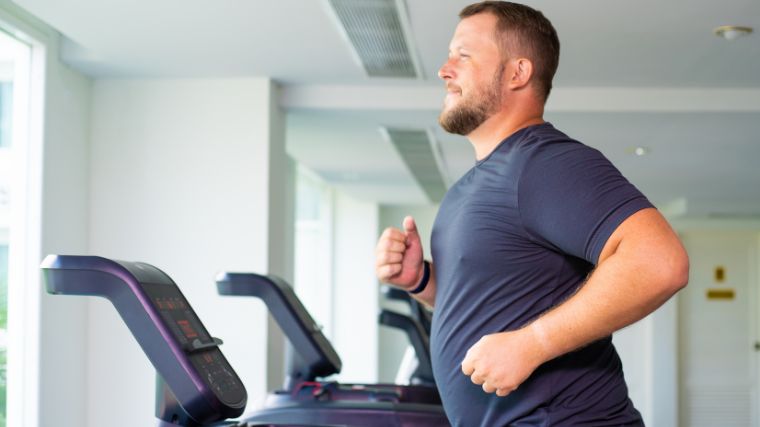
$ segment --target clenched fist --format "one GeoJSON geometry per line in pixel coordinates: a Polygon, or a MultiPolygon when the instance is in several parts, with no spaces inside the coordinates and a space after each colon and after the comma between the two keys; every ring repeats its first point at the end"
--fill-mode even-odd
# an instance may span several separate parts
{"type": "Polygon", "coordinates": [[[385,229],[378,242],[376,249],[376,275],[381,282],[393,285],[405,290],[414,289],[423,277],[423,252],[419,235],[413,218],[408,216],[403,219],[403,231],[392,227],[385,229]]]}
{"type": "Polygon", "coordinates": [[[468,350],[461,366],[464,374],[469,376],[474,384],[481,385],[485,393],[494,393],[498,396],[505,396],[512,392],[532,374],[536,368],[546,361],[545,349],[530,327],[513,331],[497,333],[484,336],[468,350]]]}

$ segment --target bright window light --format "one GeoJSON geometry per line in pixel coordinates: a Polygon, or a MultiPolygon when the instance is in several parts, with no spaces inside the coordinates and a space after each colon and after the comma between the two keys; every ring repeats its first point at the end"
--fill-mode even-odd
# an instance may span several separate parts
{"type": "Polygon", "coordinates": [[[22,416],[27,390],[22,386],[28,381],[25,363],[23,349],[26,329],[24,321],[27,289],[28,285],[39,282],[31,279],[31,267],[37,260],[30,255],[39,250],[39,214],[29,207],[38,191],[34,191],[32,183],[38,183],[34,177],[40,173],[41,162],[31,161],[30,150],[31,110],[30,105],[32,82],[32,47],[3,32],[0,25],[0,427],[8,425],[20,425],[18,421],[27,417],[22,416]]]}

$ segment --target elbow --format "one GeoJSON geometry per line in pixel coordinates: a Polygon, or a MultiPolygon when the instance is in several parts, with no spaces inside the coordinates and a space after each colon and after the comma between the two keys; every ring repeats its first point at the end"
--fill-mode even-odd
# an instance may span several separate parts
{"type": "Polygon", "coordinates": [[[671,297],[687,285],[689,278],[689,260],[686,252],[681,245],[675,245],[668,248],[661,247],[662,250],[651,252],[650,265],[652,267],[649,271],[653,274],[649,278],[652,292],[656,295],[656,299],[664,301],[671,297]]]}
{"type": "Polygon", "coordinates": [[[688,284],[689,276],[689,258],[684,248],[679,246],[679,248],[672,253],[667,264],[667,270],[664,278],[664,282],[671,295],[674,294],[682,289],[688,284]]]}

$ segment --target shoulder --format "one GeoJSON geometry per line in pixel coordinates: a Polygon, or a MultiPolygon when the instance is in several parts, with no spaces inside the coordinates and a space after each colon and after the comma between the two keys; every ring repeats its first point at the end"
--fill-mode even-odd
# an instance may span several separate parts
{"type": "Polygon", "coordinates": [[[557,129],[549,123],[546,123],[529,130],[521,141],[521,149],[531,156],[541,157],[562,155],[581,156],[583,155],[594,156],[602,154],[597,150],[588,146],[557,129]]]}
{"type": "Polygon", "coordinates": [[[517,155],[521,158],[523,164],[521,169],[523,174],[544,177],[551,174],[561,179],[564,175],[579,173],[585,174],[593,170],[604,169],[611,171],[615,170],[611,163],[600,151],[577,140],[556,129],[549,122],[528,130],[514,147],[517,155]]]}

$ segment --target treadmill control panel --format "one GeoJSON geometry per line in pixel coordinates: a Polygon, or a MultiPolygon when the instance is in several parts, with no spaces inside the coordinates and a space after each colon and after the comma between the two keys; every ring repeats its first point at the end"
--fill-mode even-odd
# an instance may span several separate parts
{"type": "Polygon", "coordinates": [[[234,372],[217,346],[222,342],[212,338],[177,287],[171,284],[139,283],[171,332],[186,352],[193,366],[222,402],[233,405],[247,398],[240,380],[234,372]]]}
{"type": "Polygon", "coordinates": [[[48,255],[41,265],[46,289],[50,294],[63,295],[98,296],[110,301],[157,371],[156,398],[156,415],[163,425],[209,425],[218,421],[240,416],[246,407],[247,395],[244,386],[220,350],[221,340],[211,336],[173,280],[160,269],[146,263],[121,261],[95,256],[67,255],[48,255]]]}

